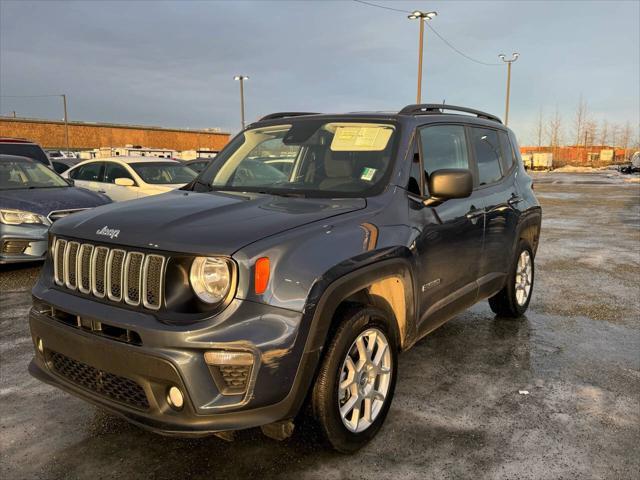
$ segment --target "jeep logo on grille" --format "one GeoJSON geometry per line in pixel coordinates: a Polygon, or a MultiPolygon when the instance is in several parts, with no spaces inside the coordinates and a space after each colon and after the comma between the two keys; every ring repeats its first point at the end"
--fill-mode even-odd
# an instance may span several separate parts
{"type": "Polygon", "coordinates": [[[120,230],[116,229],[111,229],[107,227],[109,226],[104,226],[103,228],[96,231],[97,236],[98,235],[107,236],[111,238],[111,239],[118,238],[118,236],[120,232],[120,230]]]}

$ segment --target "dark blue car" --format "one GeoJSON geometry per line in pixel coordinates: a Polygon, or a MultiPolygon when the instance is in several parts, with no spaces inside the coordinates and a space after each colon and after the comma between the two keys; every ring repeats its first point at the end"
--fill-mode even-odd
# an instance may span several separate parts
{"type": "Polygon", "coordinates": [[[47,233],[50,225],[58,219],[78,211],[106,204],[111,202],[107,196],[84,189],[75,187],[43,164],[24,157],[9,155],[0,155],[0,264],[43,260],[47,251],[47,233]]]}

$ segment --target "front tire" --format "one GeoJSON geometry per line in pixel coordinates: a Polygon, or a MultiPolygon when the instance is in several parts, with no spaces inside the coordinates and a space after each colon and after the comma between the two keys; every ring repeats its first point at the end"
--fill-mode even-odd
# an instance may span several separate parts
{"type": "Polygon", "coordinates": [[[489,305],[493,312],[500,316],[515,318],[522,316],[528,308],[530,302],[533,289],[535,269],[534,266],[534,257],[532,249],[526,241],[521,239],[518,245],[515,258],[507,279],[506,284],[501,291],[489,299],[489,305]]]}
{"type": "Polygon", "coordinates": [[[312,393],[312,405],[313,415],[324,437],[333,448],[344,453],[354,452],[361,448],[373,438],[381,427],[387,415],[394,393],[397,370],[397,344],[394,328],[385,312],[372,307],[350,309],[342,314],[342,319],[332,339],[324,357],[312,393]]]}

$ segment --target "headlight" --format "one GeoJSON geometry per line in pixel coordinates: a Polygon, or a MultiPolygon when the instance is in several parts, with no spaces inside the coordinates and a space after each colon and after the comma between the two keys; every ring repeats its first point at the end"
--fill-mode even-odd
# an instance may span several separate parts
{"type": "Polygon", "coordinates": [[[218,303],[225,299],[231,289],[233,272],[230,260],[224,258],[212,257],[196,257],[192,264],[190,272],[190,283],[195,294],[203,301],[211,304],[218,303]]]}
{"type": "Polygon", "coordinates": [[[49,225],[50,222],[44,216],[34,213],[26,211],[5,209],[0,209],[0,223],[11,225],[30,224],[38,224],[49,225]]]}

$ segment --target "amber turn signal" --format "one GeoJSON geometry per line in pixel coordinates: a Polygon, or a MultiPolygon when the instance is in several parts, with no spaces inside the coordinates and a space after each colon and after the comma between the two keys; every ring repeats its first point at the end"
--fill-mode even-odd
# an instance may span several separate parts
{"type": "Polygon", "coordinates": [[[261,257],[256,261],[255,266],[255,274],[254,276],[255,280],[254,285],[256,294],[261,294],[265,292],[269,281],[270,271],[270,263],[268,257],[261,257]]]}

